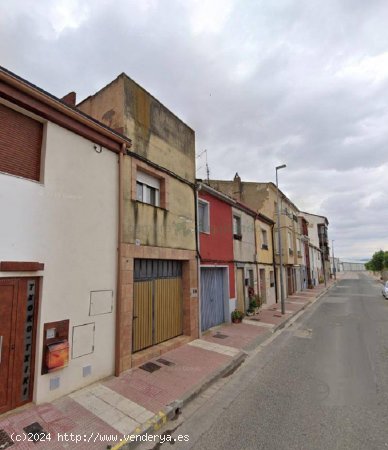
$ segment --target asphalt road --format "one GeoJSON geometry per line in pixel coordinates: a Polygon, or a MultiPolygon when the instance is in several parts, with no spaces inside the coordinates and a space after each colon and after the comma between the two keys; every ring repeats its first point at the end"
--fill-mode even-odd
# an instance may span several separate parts
{"type": "MultiPolygon", "coordinates": [[[[256,351],[233,375],[220,381],[185,409],[180,420],[169,424],[167,433],[175,437],[179,434],[190,435],[189,443],[175,443],[173,447],[178,450],[256,449],[277,450],[288,449],[307,450],[358,449],[367,450],[388,448],[388,301],[383,299],[380,284],[361,274],[350,274],[349,278],[343,279],[296,321],[256,351]]],[[[155,447],[165,450],[172,445],[166,443],[155,447]]]]}

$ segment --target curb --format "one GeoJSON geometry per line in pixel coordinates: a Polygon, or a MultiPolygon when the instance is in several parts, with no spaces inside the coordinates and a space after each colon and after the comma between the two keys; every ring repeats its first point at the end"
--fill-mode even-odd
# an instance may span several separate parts
{"type": "MultiPolygon", "coordinates": [[[[136,430],[131,434],[141,436],[148,434],[153,434],[169,421],[174,420],[181,412],[181,408],[198,396],[217,380],[235,371],[244,361],[248,355],[245,351],[240,351],[233,359],[215,372],[207,377],[201,382],[196,385],[180,398],[172,402],[150,420],[141,426],[141,430],[136,434],[136,430]]],[[[112,450],[119,450],[117,449],[129,450],[138,446],[143,443],[139,438],[139,441],[135,441],[131,442],[127,441],[122,441],[114,446],[108,447],[112,450]]]]}

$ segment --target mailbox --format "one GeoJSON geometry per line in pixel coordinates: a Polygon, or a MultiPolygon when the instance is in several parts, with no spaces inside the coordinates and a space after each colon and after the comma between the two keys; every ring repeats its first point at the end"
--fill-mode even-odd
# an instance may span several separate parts
{"type": "Polygon", "coordinates": [[[57,341],[59,342],[47,345],[46,356],[46,363],[47,371],[50,372],[66,367],[68,365],[69,357],[69,344],[67,340],[57,341]]]}
{"type": "Polygon", "coordinates": [[[47,323],[44,324],[43,348],[42,369],[42,375],[61,369],[69,365],[69,320],[62,320],[62,321],[47,323]]]}

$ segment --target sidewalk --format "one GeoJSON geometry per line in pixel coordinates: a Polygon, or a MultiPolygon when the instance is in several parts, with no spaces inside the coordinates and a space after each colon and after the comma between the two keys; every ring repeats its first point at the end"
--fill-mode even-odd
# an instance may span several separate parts
{"type": "Polygon", "coordinates": [[[258,315],[247,318],[240,324],[225,324],[207,331],[201,338],[166,353],[161,357],[153,359],[140,368],[134,368],[117,377],[112,377],[89,386],[52,402],[40,405],[30,405],[0,416],[0,449],[8,448],[17,449],[49,449],[82,448],[106,449],[109,445],[116,449],[120,448],[125,442],[124,435],[156,432],[168,420],[174,417],[178,409],[217,379],[229,373],[239,366],[247,356],[247,351],[252,350],[277,330],[283,327],[295,315],[326,292],[335,282],[330,281],[326,288],[321,286],[292,295],[286,299],[286,314],[282,317],[279,304],[263,307],[258,315]],[[35,443],[26,441],[26,434],[31,429],[38,432],[40,437],[46,432],[46,437],[35,443]]]}

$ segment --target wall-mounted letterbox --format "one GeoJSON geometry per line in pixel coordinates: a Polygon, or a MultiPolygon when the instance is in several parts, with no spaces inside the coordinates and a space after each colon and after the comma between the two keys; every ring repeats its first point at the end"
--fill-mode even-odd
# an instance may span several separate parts
{"type": "Polygon", "coordinates": [[[67,340],[64,340],[59,342],[50,344],[47,346],[46,355],[46,366],[49,373],[67,366],[69,359],[69,344],[67,340]]]}
{"type": "Polygon", "coordinates": [[[61,369],[67,366],[69,361],[69,320],[62,320],[64,321],[53,322],[44,324],[43,350],[42,365],[42,374],[44,374],[61,369]]]}

